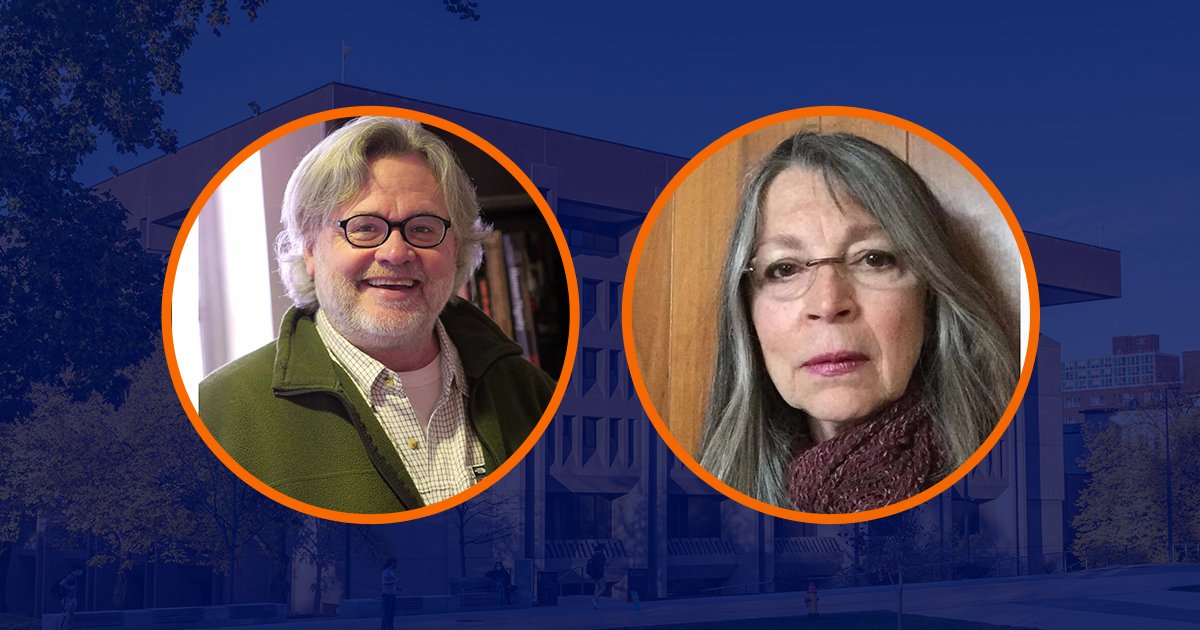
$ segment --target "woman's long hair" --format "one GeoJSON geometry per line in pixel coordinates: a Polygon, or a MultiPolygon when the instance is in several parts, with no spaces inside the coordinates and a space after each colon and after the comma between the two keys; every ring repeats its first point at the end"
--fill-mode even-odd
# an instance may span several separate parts
{"type": "Polygon", "coordinates": [[[702,438],[700,464],[716,477],[745,494],[771,504],[792,508],[783,476],[797,432],[807,430],[807,414],[788,405],[778,393],[766,371],[749,312],[750,287],[744,273],[755,249],[762,209],[768,187],[780,173],[791,168],[809,169],[822,175],[835,202],[853,201],[878,220],[911,269],[926,283],[927,337],[912,378],[921,378],[948,472],[962,464],[990,433],[1005,409],[1019,376],[1019,313],[999,292],[985,260],[965,234],[961,234],[924,181],[908,164],[877,144],[851,134],[803,131],[782,142],[750,173],[744,185],[730,246],[722,272],[715,370],[702,438]]]}

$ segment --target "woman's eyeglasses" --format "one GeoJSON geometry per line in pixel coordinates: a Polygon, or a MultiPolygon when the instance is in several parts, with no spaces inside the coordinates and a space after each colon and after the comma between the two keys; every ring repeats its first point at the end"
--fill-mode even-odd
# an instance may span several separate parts
{"type": "Polygon", "coordinates": [[[773,299],[788,300],[802,298],[811,288],[822,265],[830,265],[842,277],[860,287],[872,289],[888,289],[908,287],[915,284],[916,278],[905,266],[898,255],[885,250],[869,249],[834,257],[803,259],[786,257],[775,260],[753,262],[744,271],[755,291],[773,299]]]}

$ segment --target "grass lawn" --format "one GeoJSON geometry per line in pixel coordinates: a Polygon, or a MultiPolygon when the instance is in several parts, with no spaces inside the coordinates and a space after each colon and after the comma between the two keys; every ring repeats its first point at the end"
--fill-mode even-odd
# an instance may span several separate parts
{"type": "MultiPolygon", "coordinates": [[[[656,630],[702,630],[724,628],[756,630],[872,630],[876,629],[887,630],[896,628],[896,614],[891,611],[870,611],[862,612],[830,614],[813,617],[801,616],[768,618],[650,626],[656,630]]],[[[903,620],[903,630],[986,630],[1016,627],[905,614],[903,620]]]]}

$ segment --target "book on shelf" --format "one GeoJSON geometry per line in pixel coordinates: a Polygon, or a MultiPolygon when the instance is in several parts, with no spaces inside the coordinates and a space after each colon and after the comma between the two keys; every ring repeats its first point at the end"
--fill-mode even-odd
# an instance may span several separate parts
{"type": "Polygon", "coordinates": [[[523,233],[505,233],[502,237],[507,268],[513,320],[513,338],[523,348],[523,355],[535,365],[539,362],[537,351],[536,336],[534,328],[534,315],[530,289],[531,279],[529,271],[529,263],[523,233]]]}
{"type": "Polygon", "coordinates": [[[514,332],[511,306],[507,278],[507,266],[503,244],[503,235],[497,229],[489,234],[484,243],[483,276],[481,280],[486,286],[488,297],[488,308],[484,309],[504,332],[511,338],[514,332]]]}
{"type": "Polygon", "coordinates": [[[532,230],[510,230],[494,229],[483,243],[483,259],[481,267],[464,288],[463,294],[495,321],[500,328],[522,348],[522,356],[535,365],[549,365],[561,359],[564,351],[566,334],[565,304],[558,304],[565,299],[561,268],[553,265],[558,262],[558,251],[551,236],[532,230]]]}

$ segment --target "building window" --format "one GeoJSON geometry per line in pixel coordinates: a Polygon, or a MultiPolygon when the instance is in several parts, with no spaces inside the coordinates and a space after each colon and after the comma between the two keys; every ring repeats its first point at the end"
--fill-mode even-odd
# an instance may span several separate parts
{"type": "Polygon", "coordinates": [[[587,394],[595,384],[597,377],[597,363],[600,350],[591,348],[584,348],[582,370],[583,374],[582,381],[582,390],[581,394],[587,394]]]}
{"type": "Polygon", "coordinates": [[[590,460],[597,450],[597,433],[600,417],[583,417],[581,453],[582,457],[582,461],[585,465],[590,460]]]}
{"type": "Polygon", "coordinates": [[[573,447],[573,430],[574,416],[564,414],[561,426],[562,440],[562,463],[565,464],[569,461],[573,447]]]}
{"type": "Polygon", "coordinates": [[[622,288],[623,284],[621,282],[609,281],[609,328],[618,325],[620,318],[620,308],[622,297],[622,288]]]}
{"type": "Polygon", "coordinates": [[[636,459],[637,452],[635,439],[637,434],[636,427],[636,419],[630,418],[627,423],[626,440],[627,442],[626,461],[628,465],[632,465],[636,459]]]}
{"type": "Polygon", "coordinates": [[[717,538],[721,536],[720,510],[723,497],[707,495],[695,496],[683,494],[670,494],[668,498],[668,538],[717,538]]]}
{"type": "Polygon", "coordinates": [[[622,362],[622,352],[618,350],[609,350],[608,383],[608,392],[610,397],[617,397],[621,384],[620,373],[620,366],[622,362]]]}
{"type": "Polygon", "coordinates": [[[620,418],[609,418],[608,433],[608,463],[611,467],[616,461],[620,450],[619,445],[620,418]]]}
{"type": "Polygon", "coordinates": [[[612,256],[618,254],[619,243],[616,237],[603,231],[596,232],[577,229],[568,229],[566,234],[571,249],[588,253],[612,256]]]}
{"type": "Polygon", "coordinates": [[[596,314],[597,308],[597,296],[599,289],[600,282],[596,280],[585,279],[583,281],[583,287],[581,293],[581,315],[582,325],[585,325],[591,321],[596,314]]]}
{"type": "Polygon", "coordinates": [[[605,539],[612,537],[611,511],[612,496],[600,494],[547,492],[546,497],[546,538],[552,540],[605,539]]]}

